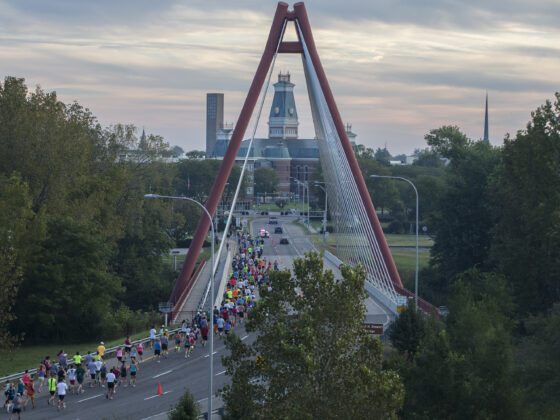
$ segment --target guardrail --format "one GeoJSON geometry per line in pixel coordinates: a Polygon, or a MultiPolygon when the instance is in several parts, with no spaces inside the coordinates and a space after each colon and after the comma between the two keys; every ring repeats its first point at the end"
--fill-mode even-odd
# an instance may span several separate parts
{"type": "Polygon", "coordinates": [[[202,271],[202,270],[206,263],[206,259],[204,256],[203,258],[195,271],[189,279],[187,283],[185,288],[174,305],[172,313],[170,319],[173,320],[175,319],[176,315],[181,309],[196,280],[202,271]]]}
{"type": "MultiPolygon", "coordinates": [[[[17,379],[24,376],[25,372],[20,372],[14,374],[3,377],[0,378],[0,383],[17,379]]],[[[115,346],[105,350],[104,356],[106,355],[110,355],[116,352],[118,348],[122,347],[125,343],[115,346]]],[[[147,337],[132,342],[132,345],[136,345],[140,343],[148,342],[151,338],[147,337]]],[[[36,368],[32,369],[28,369],[28,373],[31,377],[36,376],[37,372],[36,368]]],[[[180,331],[180,327],[175,329],[169,330],[170,333],[174,333],[180,331]]],[[[98,353],[87,353],[81,357],[85,357],[87,354],[94,356],[98,353]]],[[[59,366],[59,362],[52,361],[55,366],[59,366]]],[[[73,364],[72,359],[68,359],[69,364],[73,364]]],[[[157,336],[161,336],[158,333],[157,336]]]]}

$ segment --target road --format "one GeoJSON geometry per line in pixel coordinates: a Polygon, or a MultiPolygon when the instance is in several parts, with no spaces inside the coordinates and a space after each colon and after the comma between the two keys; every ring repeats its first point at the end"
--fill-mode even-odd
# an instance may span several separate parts
{"type": "MultiPolygon", "coordinates": [[[[70,395],[66,397],[67,408],[59,412],[54,407],[47,405],[47,392],[36,394],[36,408],[32,410],[30,405],[23,414],[22,419],[61,419],[84,420],[110,419],[161,420],[167,418],[167,413],[175,406],[187,388],[200,404],[202,413],[207,410],[209,360],[208,349],[197,345],[190,358],[184,359],[184,353],[171,351],[168,358],[158,362],[153,359],[151,349],[145,351],[145,361],[139,365],[136,387],[119,387],[113,400],[106,400],[105,395],[106,389],[97,387],[93,388],[85,387],[85,393],[78,395],[70,395]],[[157,395],[158,383],[162,386],[163,395],[157,395]]],[[[278,216],[279,225],[268,225],[268,218],[256,219],[250,223],[253,234],[264,228],[270,232],[270,238],[265,240],[264,256],[273,262],[277,259],[281,269],[286,267],[291,268],[293,259],[314,248],[300,225],[295,224],[294,216],[278,216]],[[289,244],[279,244],[282,236],[288,237],[289,244]],[[273,233],[276,226],[282,227],[284,234],[273,233]]],[[[220,358],[226,352],[222,339],[216,338],[214,346],[214,379],[213,383],[214,393],[228,381],[220,358]]],[[[366,306],[369,315],[383,316],[384,310],[371,299],[367,299],[366,306]]],[[[233,331],[245,341],[250,342],[255,338],[246,334],[242,326],[237,326],[233,331]]],[[[325,260],[325,268],[331,268],[335,275],[339,276],[338,268],[325,260]]],[[[219,398],[214,397],[213,405],[215,410],[222,405],[219,398]]],[[[111,359],[107,364],[109,368],[116,364],[116,359],[111,359]]],[[[213,418],[219,418],[214,412],[213,418]]]]}
{"type": "MultiPolygon", "coordinates": [[[[208,347],[197,346],[189,358],[185,360],[183,352],[178,353],[171,351],[168,358],[158,362],[152,358],[152,351],[148,348],[145,353],[145,361],[139,365],[136,387],[119,387],[112,401],[105,398],[106,389],[97,387],[91,388],[86,386],[83,395],[68,395],[65,399],[67,408],[58,412],[56,408],[47,404],[48,394],[45,390],[40,394],[36,394],[35,409],[29,404],[22,417],[24,419],[58,419],[87,420],[110,419],[158,420],[167,418],[167,413],[175,406],[187,388],[200,404],[202,413],[207,411],[209,361],[208,347]],[[162,386],[162,395],[157,395],[158,383],[162,386]]],[[[221,357],[226,350],[222,339],[216,338],[214,344],[214,393],[225,384],[228,379],[221,363],[221,357]]],[[[241,326],[237,326],[234,330],[243,340],[252,341],[241,326]]],[[[221,401],[215,397],[213,404],[215,410],[221,406],[221,401]]],[[[112,367],[116,360],[111,358],[107,367],[112,367]]],[[[215,414],[212,418],[219,418],[215,414]]]]}

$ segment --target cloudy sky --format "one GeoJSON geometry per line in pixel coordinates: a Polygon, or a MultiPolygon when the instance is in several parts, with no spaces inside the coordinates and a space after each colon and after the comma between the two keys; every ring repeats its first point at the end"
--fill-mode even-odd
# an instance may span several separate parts
{"type": "MultiPolygon", "coordinates": [[[[560,0],[425,0],[311,0],[305,2],[321,59],[344,121],[352,123],[358,142],[374,148],[386,145],[393,154],[406,153],[425,145],[423,135],[431,129],[446,124],[458,124],[473,140],[482,137],[485,91],[489,94],[491,143],[500,145],[505,134],[524,128],[532,111],[559,90],[560,56],[560,0]]],[[[205,92],[225,93],[226,121],[235,122],[262,53],[277,1],[267,0],[159,0],[48,0],[0,0],[0,76],[24,77],[30,89],[39,84],[46,91],[55,90],[64,102],[76,101],[92,110],[102,124],[131,123],[188,150],[205,148],[205,92]]],[[[289,55],[280,55],[274,72],[290,70],[294,83],[302,136],[314,136],[300,58],[289,55]]],[[[266,133],[265,120],[260,122],[258,133],[266,133]]]]}

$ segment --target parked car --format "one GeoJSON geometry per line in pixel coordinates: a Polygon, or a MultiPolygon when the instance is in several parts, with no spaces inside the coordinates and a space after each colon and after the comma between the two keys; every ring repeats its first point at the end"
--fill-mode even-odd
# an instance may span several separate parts
{"type": "Polygon", "coordinates": [[[270,216],[269,219],[269,224],[278,224],[278,220],[276,216],[270,216]]]}
{"type": "Polygon", "coordinates": [[[277,233],[282,234],[283,232],[283,228],[279,226],[275,228],[274,233],[277,233]]]}
{"type": "Polygon", "coordinates": [[[280,244],[289,244],[289,241],[287,237],[282,237],[280,241],[280,244]]]}

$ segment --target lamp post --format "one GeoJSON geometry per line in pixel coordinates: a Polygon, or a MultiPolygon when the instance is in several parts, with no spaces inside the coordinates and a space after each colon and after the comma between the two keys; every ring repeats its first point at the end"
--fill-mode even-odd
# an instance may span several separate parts
{"type": "Polygon", "coordinates": [[[211,289],[209,330],[210,339],[209,340],[209,385],[208,408],[208,419],[211,419],[212,413],[213,374],[213,323],[214,313],[213,309],[214,303],[214,252],[215,234],[214,225],[212,217],[206,208],[199,202],[191,198],[179,196],[165,196],[154,194],[145,194],[144,198],[178,199],[193,202],[201,208],[210,220],[211,232],[212,232],[211,253],[211,289]]]}
{"type": "Polygon", "coordinates": [[[416,250],[415,273],[415,306],[418,310],[418,232],[419,224],[418,220],[419,214],[419,204],[418,193],[417,189],[413,183],[409,179],[402,177],[393,176],[375,175],[370,175],[370,178],[384,178],[401,180],[406,182],[411,185],[415,192],[416,196],[416,250]]]}
{"type": "Polygon", "coordinates": [[[323,245],[326,245],[326,234],[327,218],[327,214],[328,194],[327,189],[320,185],[321,184],[326,184],[321,182],[315,181],[314,185],[320,188],[324,191],[325,195],[325,206],[323,220],[323,245]]]}

